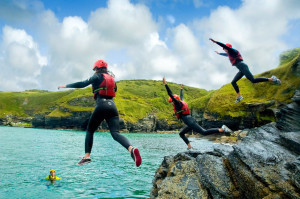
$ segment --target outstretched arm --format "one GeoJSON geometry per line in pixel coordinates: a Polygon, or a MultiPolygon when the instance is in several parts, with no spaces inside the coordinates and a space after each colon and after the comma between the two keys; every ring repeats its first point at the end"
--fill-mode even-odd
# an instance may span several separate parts
{"type": "Polygon", "coordinates": [[[65,85],[62,85],[58,86],[58,89],[63,88],[83,88],[89,85],[90,84],[88,80],[86,80],[84,81],[78,82],[65,85]]]}
{"type": "Polygon", "coordinates": [[[174,97],[172,92],[168,86],[166,80],[164,76],[163,79],[163,84],[164,84],[169,96],[170,96],[173,101],[176,107],[177,106],[182,106],[181,102],[174,97]]]}
{"type": "Polygon", "coordinates": [[[210,38],[208,39],[215,43],[216,41],[214,39],[210,38]]]}
{"type": "Polygon", "coordinates": [[[183,85],[181,83],[180,95],[180,99],[183,100],[184,100],[183,95],[183,85]]]}
{"type": "MultiPolygon", "coordinates": [[[[222,43],[218,41],[216,41],[211,38],[208,39],[211,40],[213,42],[217,44],[223,48],[227,49],[229,51],[233,49],[229,47],[222,43]]],[[[217,50],[216,52],[218,53],[217,50]]]]}
{"type": "MultiPolygon", "coordinates": [[[[229,47],[222,43],[214,40],[215,39],[210,38],[209,40],[211,40],[213,42],[217,44],[223,48],[227,49],[227,51],[229,47]]],[[[216,50],[216,52],[217,52],[217,51],[216,50]]]]}
{"type": "MultiPolygon", "coordinates": [[[[63,88],[83,88],[91,84],[95,79],[100,78],[96,75],[93,75],[92,77],[86,80],[82,81],[69,84],[65,85],[62,85],[58,86],[58,89],[63,88]]],[[[102,77],[103,78],[101,75],[100,79],[100,81],[102,77]]]]}
{"type": "MultiPolygon", "coordinates": [[[[229,47],[222,43],[214,40],[211,38],[210,39],[211,41],[217,44],[223,48],[224,49],[229,50],[227,51],[231,54],[236,54],[236,50],[230,47],[229,47]]],[[[227,53],[220,53],[216,51],[215,51],[217,54],[225,56],[228,56],[227,53]]]]}
{"type": "Polygon", "coordinates": [[[174,102],[174,98],[176,100],[173,95],[172,91],[170,89],[167,84],[167,82],[164,76],[163,79],[163,83],[165,86],[168,94],[172,99],[174,102]]]}
{"type": "Polygon", "coordinates": [[[228,57],[228,54],[226,53],[221,53],[217,51],[214,51],[219,55],[220,55],[228,57]]]}

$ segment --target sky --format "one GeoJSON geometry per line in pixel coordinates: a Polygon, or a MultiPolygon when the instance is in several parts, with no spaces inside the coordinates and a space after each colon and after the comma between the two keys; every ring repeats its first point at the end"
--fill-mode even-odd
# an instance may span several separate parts
{"type": "Polygon", "coordinates": [[[279,63],[279,54],[287,50],[300,47],[300,0],[163,0],[0,0],[0,91],[20,91],[34,89],[56,91],[58,86],[85,80],[94,74],[92,68],[95,61],[102,59],[108,63],[108,67],[116,76],[116,81],[137,79],[160,80],[165,76],[167,81],[208,90],[218,89],[223,85],[231,82],[238,70],[230,64],[228,58],[218,55],[215,51],[222,52],[222,48],[211,42],[209,38],[225,43],[229,43],[242,54],[244,61],[254,75],[277,67],[279,63]]]}

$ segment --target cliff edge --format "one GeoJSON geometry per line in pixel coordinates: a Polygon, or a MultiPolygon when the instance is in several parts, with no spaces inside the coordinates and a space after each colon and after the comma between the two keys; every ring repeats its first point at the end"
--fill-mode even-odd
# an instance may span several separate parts
{"type": "Polygon", "coordinates": [[[300,110],[300,92],[298,89],[292,99],[294,101],[280,109],[278,122],[270,123],[260,127],[247,130],[247,136],[243,138],[239,144],[235,145],[218,145],[211,151],[203,153],[195,151],[189,151],[180,153],[174,156],[166,156],[155,174],[151,191],[151,198],[247,198],[251,199],[272,198],[300,198],[300,110]]]}

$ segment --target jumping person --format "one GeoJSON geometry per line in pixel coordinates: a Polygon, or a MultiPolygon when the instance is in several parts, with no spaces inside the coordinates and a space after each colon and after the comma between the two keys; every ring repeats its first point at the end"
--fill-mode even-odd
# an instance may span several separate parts
{"type": "Polygon", "coordinates": [[[240,102],[243,98],[240,93],[239,88],[237,84],[238,79],[239,80],[245,75],[247,79],[248,79],[253,83],[265,82],[269,81],[280,86],[281,82],[276,76],[272,76],[271,78],[260,77],[256,78],[255,79],[249,69],[248,65],[243,62],[243,59],[240,53],[240,52],[235,49],[233,49],[231,44],[228,43],[226,44],[216,41],[210,38],[211,41],[221,46],[226,53],[220,53],[217,51],[215,51],[217,54],[229,57],[229,59],[232,65],[236,66],[239,71],[233,79],[231,83],[235,90],[237,94],[237,98],[235,102],[236,103],[240,102]]]}
{"type": "Polygon", "coordinates": [[[58,86],[58,88],[82,88],[92,84],[92,88],[95,101],[96,99],[96,107],[93,112],[89,120],[86,133],[85,144],[85,156],[77,163],[80,165],[91,162],[90,154],[92,149],[94,132],[95,132],[103,120],[105,119],[109,127],[112,136],[114,140],[118,142],[131,153],[131,156],[135,162],[136,166],[138,167],[142,164],[142,159],[138,149],[132,146],[127,138],[119,133],[119,116],[118,111],[113,99],[117,90],[116,84],[114,80],[114,76],[107,70],[107,63],[103,60],[99,60],[94,63],[93,69],[95,72],[93,76],[88,79],[84,81],[65,85],[58,86]]]}
{"type": "Polygon", "coordinates": [[[176,117],[184,122],[186,126],[181,130],[179,134],[180,136],[187,145],[188,146],[188,150],[192,148],[192,147],[188,139],[185,135],[185,134],[191,130],[195,131],[203,135],[207,135],[216,133],[220,133],[225,132],[226,135],[230,135],[232,131],[225,125],[222,126],[222,128],[215,128],[209,129],[207,130],[201,127],[197,122],[190,114],[190,112],[187,104],[183,99],[183,90],[181,85],[180,98],[179,97],[179,96],[175,94],[173,95],[172,91],[170,89],[167,84],[165,77],[163,79],[163,83],[165,86],[169,96],[169,102],[170,104],[171,102],[174,107],[174,111],[176,115],[176,117]]]}

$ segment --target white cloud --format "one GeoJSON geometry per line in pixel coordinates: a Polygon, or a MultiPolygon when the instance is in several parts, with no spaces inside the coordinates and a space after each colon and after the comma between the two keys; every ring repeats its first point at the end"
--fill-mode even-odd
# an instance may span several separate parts
{"type": "Polygon", "coordinates": [[[129,0],[109,0],[107,8],[100,8],[91,14],[89,21],[89,25],[91,29],[95,30],[99,34],[99,38],[104,41],[107,41],[107,45],[110,44],[114,48],[127,47],[133,46],[142,42],[143,42],[145,37],[148,37],[149,33],[156,31],[156,25],[152,18],[151,13],[147,7],[141,4],[134,5],[129,2],[129,0]]]}
{"type": "MultiPolygon", "coordinates": [[[[240,51],[254,75],[277,66],[278,62],[278,52],[285,50],[287,46],[282,37],[289,32],[290,20],[300,20],[300,4],[298,0],[289,0],[285,1],[275,0],[244,0],[239,8],[219,7],[211,12],[208,17],[199,19],[190,19],[194,23],[182,24],[167,30],[166,38],[162,39],[159,34],[166,25],[154,20],[149,8],[142,4],[134,4],[127,0],[108,0],[107,7],[94,10],[87,21],[83,20],[80,16],[68,16],[60,21],[51,10],[46,10],[36,1],[33,7],[25,4],[16,5],[6,2],[1,16],[17,24],[19,18],[22,26],[25,20],[28,27],[23,29],[6,26],[2,31],[3,37],[1,43],[0,65],[1,71],[0,90],[21,90],[35,88],[53,90],[60,84],[70,83],[86,79],[93,73],[92,66],[97,59],[105,59],[116,76],[116,80],[131,79],[160,79],[165,75],[167,80],[207,89],[217,89],[225,83],[229,83],[237,72],[235,68],[231,66],[227,58],[217,55],[214,50],[223,51],[218,46],[208,41],[210,37],[225,43],[229,42],[240,51]],[[11,16],[11,12],[19,11],[17,15],[11,16]]],[[[169,15],[169,22],[174,25],[176,16],[169,15]]],[[[201,6],[203,2],[199,0],[193,1],[195,7],[201,6]]],[[[165,13],[163,13],[158,19],[164,18],[165,13]]]]}
{"type": "MultiPolygon", "coordinates": [[[[234,10],[227,7],[220,7],[212,12],[208,18],[202,19],[195,23],[198,31],[202,33],[203,37],[207,39],[211,37],[218,41],[225,43],[230,43],[241,52],[245,62],[249,65],[251,71],[255,74],[271,69],[277,66],[278,62],[278,52],[285,50],[287,47],[281,38],[288,30],[288,20],[295,18],[300,18],[299,9],[300,9],[300,5],[299,1],[291,0],[288,1],[272,0],[261,1],[257,0],[245,0],[239,9],[234,10]]],[[[209,50],[217,50],[222,51],[222,49],[211,43],[209,50]]],[[[215,59],[221,59],[216,54],[215,59]]],[[[218,68],[222,67],[220,64],[218,68]]]]}
{"type": "MultiPolygon", "coordinates": [[[[156,24],[151,18],[151,14],[147,7],[140,5],[133,5],[127,0],[110,0],[107,8],[100,8],[93,12],[87,22],[83,21],[81,17],[66,17],[61,24],[53,17],[52,13],[46,13],[49,20],[44,22],[54,29],[48,31],[45,40],[51,41],[48,44],[51,57],[51,63],[46,67],[41,79],[43,86],[53,90],[58,84],[69,83],[86,79],[92,74],[91,65],[98,59],[106,59],[108,54],[115,51],[132,52],[137,52],[156,45],[164,46],[164,44],[151,36],[156,29],[156,24]],[[150,38],[150,42],[146,38],[150,38]],[[55,76],[55,81],[52,80],[55,76]]],[[[130,61],[122,65],[122,60],[107,60],[108,64],[112,66],[110,69],[117,75],[116,79],[134,79],[139,78],[140,68],[132,65],[130,61]],[[119,65],[114,64],[119,62],[119,65]]],[[[133,53],[132,56],[136,56],[137,53],[133,53]]]]}
{"type": "Polygon", "coordinates": [[[30,86],[30,88],[38,88],[38,82],[37,78],[40,74],[42,67],[47,64],[47,58],[41,55],[39,51],[38,44],[34,41],[32,37],[23,30],[19,29],[15,29],[6,25],[3,29],[2,43],[1,48],[3,53],[1,57],[1,61],[0,66],[1,70],[0,77],[0,90],[15,90],[30,89],[26,86],[30,86]]]}

